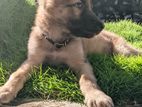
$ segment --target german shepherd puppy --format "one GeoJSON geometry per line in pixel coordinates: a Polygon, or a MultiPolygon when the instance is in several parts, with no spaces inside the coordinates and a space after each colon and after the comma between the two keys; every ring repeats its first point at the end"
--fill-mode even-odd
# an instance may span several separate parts
{"type": "Polygon", "coordinates": [[[97,84],[95,76],[93,74],[93,70],[86,57],[88,53],[92,53],[115,54],[122,54],[127,56],[131,55],[135,55],[142,54],[142,51],[140,51],[127,44],[123,38],[116,35],[116,34],[103,30],[104,25],[95,15],[92,10],[92,0],[38,0],[39,5],[37,11],[35,22],[30,35],[28,45],[28,51],[27,60],[22,64],[18,70],[11,75],[9,79],[0,89],[0,102],[1,104],[10,102],[13,98],[15,98],[19,90],[21,90],[25,82],[29,76],[30,72],[33,67],[37,66],[45,61],[52,64],[58,64],[62,63],[66,64],[71,67],[78,77],[79,81],[80,88],[85,98],[85,102],[88,107],[113,107],[114,105],[112,100],[109,96],[102,92],[97,84]]]}

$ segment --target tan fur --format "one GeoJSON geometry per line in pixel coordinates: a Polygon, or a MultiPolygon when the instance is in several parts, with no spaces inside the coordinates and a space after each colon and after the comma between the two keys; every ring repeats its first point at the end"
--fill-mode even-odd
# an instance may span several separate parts
{"type": "MultiPolygon", "coordinates": [[[[67,46],[60,48],[62,49],[57,49],[50,43],[44,38],[43,34],[47,32],[49,32],[51,36],[52,35],[51,39],[56,40],[64,38],[63,32],[69,33],[70,31],[62,24],[65,24],[70,16],[79,18],[80,14],[79,10],[75,8],[71,9],[67,8],[66,11],[63,6],[67,3],[70,4],[81,0],[39,0],[39,4],[37,12],[35,21],[35,25],[33,26],[32,31],[29,38],[28,47],[28,54],[27,59],[21,66],[17,71],[12,74],[7,82],[0,89],[0,103],[7,103],[12,100],[16,96],[18,92],[23,86],[25,82],[31,73],[31,69],[37,66],[43,62],[48,60],[48,63],[58,64],[63,63],[68,64],[74,71],[77,75],[79,80],[80,88],[82,92],[85,97],[85,101],[88,107],[113,107],[113,103],[112,99],[103,92],[100,89],[96,82],[96,79],[93,74],[93,70],[86,58],[87,54],[92,53],[117,54],[122,54],[127,56],[130,55],[135,55],[142,54],[142,52],[134,48],[126,43],[124,39],[120,37],[113,33],[104,30],[97,35],[92,38],[89,39],[76,37],[72,35],[70,35],[73,39],[67,46]],[[62,23],[57,23],[57,22],[61,22],[62,23]]],[[[91,11],[91,0],[87,0],[86,3],[91,11]]]]}

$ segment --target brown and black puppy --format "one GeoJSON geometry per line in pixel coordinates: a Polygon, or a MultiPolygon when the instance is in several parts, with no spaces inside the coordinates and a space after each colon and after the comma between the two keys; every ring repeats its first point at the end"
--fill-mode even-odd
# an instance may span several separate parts
{"type": "Polygon", "coordinates": [[[103,30],[104,26],[102,22],[96,17],[92,10],[92,6],[91,0],[38,0],[39,4],[36,15],[35,22],[30,35],[28,45],[28,52],[27,59],[21,66],[18,70],[11,75],[9,79],[0,89],[0,102],[1,104],[10,102],[13,98],[15,98],[19,90],[21,90],[25,82],[29,76],[33,67],[37,66],[45,61],[52,64],[58,64],[62,63],[66,64],[74,70],[77,75],[79,80],[80,88],[85,98],[85,102],[88,107],[114,107],[112,99],[103,92],[100,89],[96,82],[96,78],[94,77],[92,68],[88,61],[87,61],[86,57],[88,53],[96,53],[113,54],[134,55],[142,54],[142,52],[134,48],[126,43],[124,39],[114,34],[107,31],[103,30]]]}

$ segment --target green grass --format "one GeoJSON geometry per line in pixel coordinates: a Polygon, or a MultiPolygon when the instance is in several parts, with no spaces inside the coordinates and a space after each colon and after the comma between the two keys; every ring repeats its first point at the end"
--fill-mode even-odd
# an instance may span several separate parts
{"type": "MultiPolygon", "coordinates": [[[[28,38],[28,34],[30,33],[30,29],[33,23],[33,17],[35,13],[35,8],[32,0],[1,0],[0,3],[0,85],[4,84],[8,78],[11,73],[22,63],[26,57],[26,45],[28,38]]],[[[112,97],[116,105],[121,105],[127,102],[135,100],[142,100],[142,57],[138,56],[125,57],[123,56],[113,56],[113,57],[102,55],[91,55],[88,57],[94,69],[96,76],[98,80],[98,84],[101,86],[102,90],[112,97]]],[[[78,82],[76,78],[72,72],[69,68],[63,68],[61,65],[55,68],[48,66],[42,68],[42,65],[39,70],[35,71],[31,77],[25,85],[18,95],[19,98],[41,98],[46,99],[46,98],[62,100],[66,100],[79,102],[83,102],[83,97],[79,89],[78,82]]],[[[137,47],[142,48],[142,26],[131,22],[132,21],[120,21],[118,22],[110,23],[106,23],[106,29],[107,29],[116,33],[123,36],[132,44],[137,47]]]]}

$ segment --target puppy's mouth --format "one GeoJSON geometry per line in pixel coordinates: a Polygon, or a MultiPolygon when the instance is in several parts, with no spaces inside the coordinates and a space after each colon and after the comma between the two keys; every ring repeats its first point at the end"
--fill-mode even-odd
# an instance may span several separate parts
{"type": "MultiPolygon", "coordinates": [[[[93,32],[85,32],[87,33],[83,36],[86,38],[91,38],[99,34],[103,29],[98,30],[93,32]]],[[[81,37],[82,37],[82,36],[81,35],[81,37]]]]}
{"type": "Polygon", "coordinates": [[[100,22],[97,23],[92,21],[90,22],[90,19],[89,21],[90,23],[82,23],[78,21],[72,21],[72,23],[69,23],[68,26],[69,29],[72,34],[77,37],[90,38],[94,36],[99,34],[104,28],[104,24],[100,22]]]}
{"type": "Polygon", "coordinates": [[[102,31],[104,27],[98,27],[100,28],[91,29],[93,28],[89,29],[74,29],[72,30],[71,28],[71,33],[77,37],[90,38],[91,38],[97,35],[102,31]]]}

